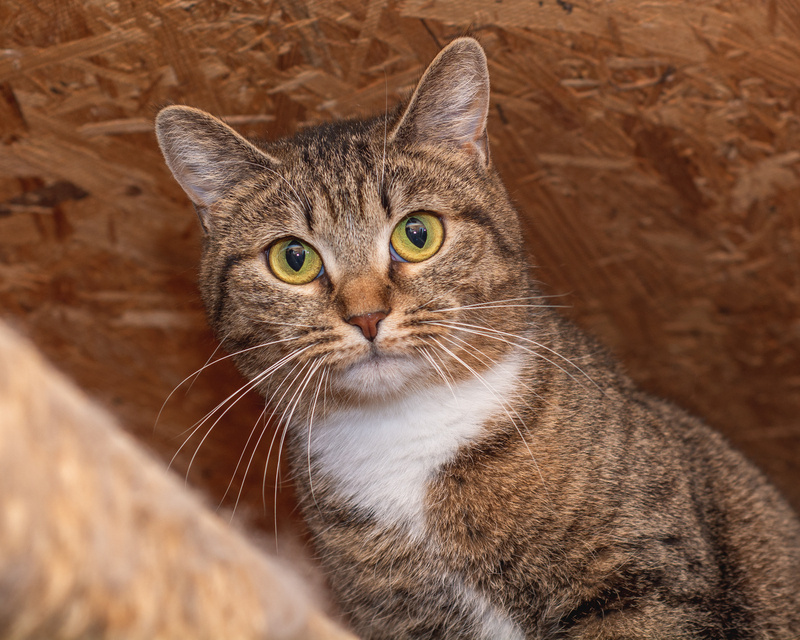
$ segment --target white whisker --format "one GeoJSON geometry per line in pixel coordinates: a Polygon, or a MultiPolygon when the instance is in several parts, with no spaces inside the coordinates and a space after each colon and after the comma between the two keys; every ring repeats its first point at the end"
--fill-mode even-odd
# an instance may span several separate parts
{"type": "Polygon", "coordinates": [[[455,401],[458,401],[450,380],[446,375],[442,367],[434,361],[433,357],[424,346],[418,346],[417,349],[431,365],[441,378],[449,389],[455,401]]]}
{"type": "MultiPolygon", "coordinates": [[[[515,409],[511,408],[501,394],[498,394],[494,388],[472,367],[452,351],[443,345],[434,337],[434,342],[444,351],[460,364],[466,368],[494,397],[498,402],[518,434],[530,456],[539,476],[546,494],[549,499],[549,493],[542,473],[530,447],[520,427],[511,412],[512,411],[517,417],[525,432],[529,433],[524,421],[515,409]]],[[[455,347],[455,343],[446,336],[440,336],[444,339],[449,340],[455,347]]]]}
{"type": "Polygon", "coordinates": [[[266,342],[231,353],[212,361],[211,360],[216,352],[221,348],[221,342],[206,362],[206,364],[182,380],[169,394],[163,403],[157,415],[154,425],[154,433],[166,405],[179,388],[192,378],[196,378],[204,370],[222,361],[253,350],[267,347],[275,344],[297,340],[295,337],[290,337],[266,342]]]}
{"type": "MultiPolygon", "coordinates": [[[[240,467],[258,423],[262,419],[264,419],[269,406],[268,400],[265,400],[265,407],[259,415],[238,459],[230,481],[221,501],[226,497],[230,490],[240,467]]],[[[290,362],[293,357],[303,352],[300,351],[293,354],[289,354],[268,368],[268,370],[273,370],[290,362]]],[[[235,512],[247,475],[246,470],[242,480],[242,485],[234,507],[232,516],[235,512]]],[[[287,375],[290,375],[299,366],[298,362],[287,375]]],[[[260,437],[254,448],[254,454],[260,440],[260,437]]],[[[268,427],[268,419],[264,426],[264,430],[268,427]]],[[[280,389],[281,385],[279,385],[276,391],[280,389]]],[[[262,430],[262,438],[264,432],[262,430]]]]}
{"type": "MultiPolygon", "coordinates": [[[[260,382],[267,378],[277,368],[309,348],[310,346],[298,351],[291,353],[269,367],[259,375],[247,382],[221,402],[216,407],[210,411],[200,420],[183,432],[192,431],[189,438],[196,432],[197,428],[201,426],[217,412],[241,392],[240,396],[235,399],[232,403],[233,405],[242,396],[260,382]]],[[[214,362],[219,362],[221,358],[214,362]]]]}
{"type": "Polygon", "coordinates": [[[559,358],[574,368],[602,393],[604,393],[602,389],[584,370],[569,359],[550,348],[534,340],[525,337],[484,326],[465,323],[449,320],[423,321],[423,323],[448,328],[453,328],[510,344],[522,348],[536,357],[547,362],[560,370],[578,384],[582,384],[579,380],[562,366],[540,353],[508,339],[511,338],[529,343],[550,353],[559,358]]]}
{"type": "MultiPolygon", "coordinates": [[[[301,368],[301,363],[297,363],[284,377],[275,390],[266,401],[266,405],[271,405],[277,407],[289,391],[294,382],[308,363],[303,364],[301,368]],[[277,394],[283,386],[286,381],[299,366],[301,369],[283,393],[276,403],[272,404],[272,400],[277,394]]],[[[268,425],[273,423],[273,418],[276,416],[274,407],[262,430],[256,442],[248,460],[244,473],[243,479],[236,501],[234,508],[234,513],[239,503],[246,479],[261,441],[266,432],[268,425]]],[[[271,453],[272,444],[275,438],[275,433],[274,435],[266,458],[268,461],[271,453]]]]}
{"type": "Polygon", "coordinates": [[[306,324],[296,323],[290,323],[267,320],[255,319],[254,321],[260,324],[274,325],[279,326],[286,326],[294,328],[300,327],[303,328],[315,328],[315,326],[306,324]]]}
{"type": "MultiPolygon", "coordinates": [[[[251,430],[247,440],[238,459],[230,480],[222,497],[219,502],[218,508],[221,507],[225,499],[232,488],[236,475],[249,446],[254,434],[255,434],[259,423],[264,419],[268,410],[268,406],[265,402],[264,408],[257,418],[251,430]]],[[[246,478],[243,478],[243,483],[246,478]]]]}
{"type": "MultiPolygon", "coordinates": [[[[500,364],[499,362],[465,339],[452,333],[451,335],[441,337],[448,340],[454,345],[453,341],[457,341],[463,348],[468,350],[487,367],[500,364]]],[[[522,394],[515,394],[515,397],[529,408],[532,407],[522,394]]],[[[537,393],[529,389],[527,391],[540,400],[549,404],[547,400],[537,393]]]]}
{"type": "Polygon", "coordinates": [[[273,374],[282,365],[311,348],[312,344],[302,349],[292,352],[240,387],[237,391],[230,395],[202,420],[197,425],[171,459],[169,467],[186,444],[202,426],[206,422],[223,406],[228,405],[208,429],[197,446],[187,468],[186,475],[186,479],[188,482],[188,475],[192,465],[201,447],[210,434],[213,429],[236,403],[250,391],[273,374]]]}
{"type": "Polygon", "coordinates": [[[568,305],[541,305],[519,304],[511,304],[514,303],[521,303],[527,300],[540,300],[557,297],[564,297],[561,295],[537,295],[511,298],[476,303],[447,308],[433,309],[429,311],[436,313],[470,309],[497,308],[511,308],[515,307],[526,308],[568,308],[568,305]]]}
{"type": "MultiPolygon", "coordinates": [[[[278,447],[277,454],[276,477],[274,503],[277,504],[277,491],[279,483],[277,476],[280,470],[280,466],[281,456],[286,435],[291,425],[291,422],[301,399],[310,381],[322,364],[322,360],[316,360],[305,375],[301,385],[299,385],[289,402],[278,423],[284,425],[278,447]],[[288,416],[285,412],[289,409],[288,416]]],[[[266,507],[265,491],[266,479],[266,465],[265,467],[264,479],[262,483],[262,499],[266,507]]],[[[272,443],[270,446],[270,453],[272,448],[272,443]]]]}
{"type": "MultiPolygon", "coordinates": [[[[323,383],[327,384],[327,378],[330,370],[329,367],[325,366],[322,373],[319,378],[316,387],[312,403],[307,429],[307,464],[310,494],[315,505],[319,508],[314,491],[311,464],[311,442],[314,417],[318,399],[323,383]]],[[[323,407],[324,410],[324,402],[323,407]]]]}
{"type": "Polygon", "coordinates": [[[429,311],[432,313],[449,312],[463,310],[482,310],[487,309],[510,308],[544,309],[571,308],[566,305],[547,305],[525,304],[504,304],[490,303],[492,304],[472,305],[457,307],[434,309],[429,311]]]}
{"type": "MultiPolygon", "coordinates": [[[[180,384],[182,384],[190,378],[192,379],[186,391],[187,396],[204,369],[208,367],[217,353],[222,347],[224,339],[218,342],[216,347],[211,354],[202,367],[196,371],[193,375],[186,379],[180,384]]],[[[163,404],[162,407],[163,410],[163,404]]],[[[160,411],[159,414],[160,417],[160,411]]]]}
{"type": "MultiPolygon", "coordinates": [[[[433,341],[444,351],[471,373],[493,396],[500,404],[509,419],[514,425],[522,438],[522,434],[516,421],[510,412],[506,400],[489,385],[481,374],[451,350],[441,344],[437,338],[433,338],[433,341]]],[[[447,336],[438,336],[450,342],[453,346],[457,346],[456,343],[447,336]]],[[[519,414],[514,409],[514,412],[524,427],[524,422],[519,414]]],[[[527,448],[527,443],[523,436],[523,441],[527,448]]]]}

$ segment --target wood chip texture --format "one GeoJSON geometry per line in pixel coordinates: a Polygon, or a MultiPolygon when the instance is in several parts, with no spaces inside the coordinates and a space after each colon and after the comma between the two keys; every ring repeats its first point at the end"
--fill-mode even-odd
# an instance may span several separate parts
{"type": "Polygon", "coordinates": [[[66,372],[120,417],[129,429],[216,500],[249,515],[259,527],[292,527],[292,495],[275,455],[265,464],[272,433],[266,432],[244,480],[244,470],[260,431],[261,400],[248,396],[214,426],[192,431],[196,422],[243,383],[225,360],[167,396],[215,352],[195,287],[201,233],[190,204],[161,161],[151,122],[161,105],[191,104],[223,117],[245,134],[270,139],[331,118],[378,112],[405,96],[444,42],[468,32],[479,38],[487,50],[492,81],[491,153],[523,215],[537,276],[568,314],[614,350],[641,384],[700,413],[759,464],[800,508],[800,26],[800,10],[794,0],[403,0],[111,0],[4,0],[0,5],[0,310],[66,372]]]}

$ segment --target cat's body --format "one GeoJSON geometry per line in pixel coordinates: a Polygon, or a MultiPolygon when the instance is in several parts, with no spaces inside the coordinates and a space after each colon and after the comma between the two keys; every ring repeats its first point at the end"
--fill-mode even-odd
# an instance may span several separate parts
{"type": "Polygon", "coordinates": [[[159,140],[170,168],[197,206],[206,233],[201,284],[211,323],[242,369],[276,409],[275,417],[285,426],[303,510],[335,595],[354,629],[365,638],[787,638],[800,635],[800,524],[773,488],[718,435],[676,407],[639,392],[601,349],[550,310],[530,278],[517,216],[490,161],[485,128],[489,81],[483,52],[473,39],[456,40],[432,63],[407,106],[386,117],[328,125],[258,148],[209,115],[184,107],[168,107],[158,118],[159,140]]]}
{"type": "MultiPolygon", "coordinates": [[[[306,498],[305,511],[336,592],[367,637],[484,638],[791,638],[798,624],[798,536],[796,522],[779,496],[756,470],[714,433],[676,407],[636,391],[623,375],[610,374],[604,356],[574,335],[557,349],[575,362],[602,387],[602,392],[572,380],[555,367],[522,368],[511,392],[536,392],[502,407],[484,390],[458,396],[466,409],[495,404],[489,430],[462,447],[452,447],[444,465],[432,458],[425,487],[403,456],[409,448],[383,452],[373,445],[357,410],[350,413],[358,431],[341,438],[348,450],[316,457],[330,485],[317,479],[312,499],[301,456],[296,465],[306,498]],[[524,442],[506,414],[506,409],[526,428],[524,442]],[[369,488],[389,484],[394,491],[381,491],[378,503],[369,488]],[[426,488],[422,503],[408,503],[426,488]]],[[[387,419],[394,432],[414,433],[433,424],[387,419]]],[[[352,423],[318,439],[331,442],[352,423]]],[[[331,425],[322,420],[314,432],[324,433],[331,425]]]]}

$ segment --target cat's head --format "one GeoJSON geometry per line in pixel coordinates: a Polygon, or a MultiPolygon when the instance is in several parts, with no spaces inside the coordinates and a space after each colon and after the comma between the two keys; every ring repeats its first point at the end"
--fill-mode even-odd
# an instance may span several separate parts
{"type": "Polygon", "coordinates": [[[470,377],[503,358],[510,348],[506,338],[525,326],[526,306],[512,303],[529,295],[527,266],[517,216],[490,161],[486,125],[489,102],[489,81],[485,55],[477,41],[465,37],[450,43],[430,65],[406,106],[372,119],[336,122],[309,129],[291,138],[256,146],[214,117],[190,107],[167,107],[157,116],[157,137],[171,171],[197,207],[205,235],[200,284],[211,323],[228,350],[238,353],[238,365],[277,404],[289,405],[299,394],[307,399],[321,388],[345,402],[365,402],[470,377]]]}

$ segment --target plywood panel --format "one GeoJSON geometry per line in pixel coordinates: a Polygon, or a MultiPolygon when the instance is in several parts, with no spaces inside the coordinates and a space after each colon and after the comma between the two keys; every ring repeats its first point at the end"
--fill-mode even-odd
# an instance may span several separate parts
{"type": "MultiPolygon", "coordinates": [[[[523,214],[537,275],[562,297],[567,312],[614,349],[641,383],[698,411],[760,463],[800,507],[800,127],[799,113],[800,13],[790,0],[707,2],[574,1],[332,0],[98,2],[5,0],[0,7],[0,306],[57,364],[120,416],[130,429],[169,461],[196,421],[242,383],[225,361],[203,372],[191,388],[172,395],[155,429],[156,414],[174,386],[204,364],[214,350],[194,285],[200,234],[190,206],[161,161],[150,126],[160,105],[188,103],[224,117],[248,135],[273,138],[326,119],[382,110],[405,95],[443,43],[470,30],[487,48],[494,87],[490,129],[493,156],[523,214]]],[[[215,426],[191,464],[190,480],[222,498],[262,407],[259,399],[249,397],[215,426]]],[[[272,528],[275,460],[264,470],[264,450],[255,456],[241,504],[265,527],[272,528]]],[[[180,450],[174,467],[186,473],[203,429],[180,450]]],[[[291,495],[280,493],[278,520],[290,519],[291,495]]],[[[231,507],[243,477],[241,466],[225,501],[231,507]]]]}

